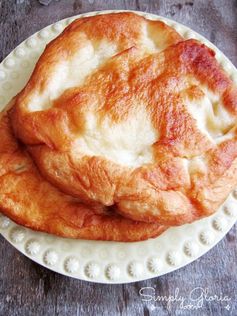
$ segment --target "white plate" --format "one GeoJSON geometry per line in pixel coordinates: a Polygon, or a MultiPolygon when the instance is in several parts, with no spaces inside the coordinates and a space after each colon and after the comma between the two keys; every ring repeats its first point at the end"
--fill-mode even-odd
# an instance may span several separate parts
{"type": "MultiPolygon", "coordinates": [[[[201,256],[209,250],[224,237],[234,224],[237,218],[237,189],[229,197],[217,213],[212,216],[196,222],[179,227],[169,229],[158,238],[140,242],[132,243],[75,240],[67,239],[33,231],[17,225],[6,217],[0,215],[0,232],[15,248],[36,262],[56,272],[79,279],[103,283],[126,283],[150,278],[161,275],[182,267],[201,256]]],[[[17,47],[0,65],[0,111],[7,103],[25,84],[46,44],[59,34],[70,22],[79,17],[119,11],[99,11],[80,15],[60,21],[43,29],[29,38],[17,47]]],[[[215,50],[217,59],[237,85],[237,71],[228,59],[212,44],[203,37],[186,27],[178,23],[156,15],[137,12],[145,17],[156,20],[161,20],[174,28],[186,38],[196,38],[215,50]]]]}

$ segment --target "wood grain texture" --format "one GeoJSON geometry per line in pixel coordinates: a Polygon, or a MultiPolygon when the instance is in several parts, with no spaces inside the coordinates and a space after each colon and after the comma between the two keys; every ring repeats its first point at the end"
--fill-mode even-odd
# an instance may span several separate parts
{"type": "MultiPolygon", "coordinates": [[[[237,268],[236,225],[220,243],[205,255],[191,264],[179,270],[164,276],[141,282],[124,285],[100,285],[71,279],[52,272],[34,263],[22,255],[0,237],[0,315],[110,315],[232,315],[237,315],[237,268]],[[195,287],[209,288],[209,295],[226,295],[230,297],[229,310],[225,308],[226,302],[209,301],[204,300],[201,308],[195,311],[181,309],[180,302],[173,302],[169,311],[166,301],[146,302],[142,301],[139,291],[142,287],[154,287],[157,295],[169,296],[175,294],[175,290],[179,287],[180,295],[187,299],[190,293],[195,287]]],[[[227,55],[237,67],[237,0],[231,0],[178,0],[149,1],[129,0],[90,0],[86,1],[72,0],[52,0],[49,6],[43,6],[36,0],[0,0],[0,61],[18,44],[32,34],[45,26],[63,18],[89,11],[111,9],[128,9],[145,11],[162,15],[171,18],[192,28],[209,39],[227,55]]]]}

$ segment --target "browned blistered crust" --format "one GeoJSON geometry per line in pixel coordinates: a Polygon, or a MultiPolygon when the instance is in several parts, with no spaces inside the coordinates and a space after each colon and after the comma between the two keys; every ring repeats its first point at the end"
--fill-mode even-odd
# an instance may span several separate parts
{"type": "Polygon", "coordinates": [[[17,223],[36,230],[54,234],[64,237],[98,240],[129,241],[134,241],[143,240],[158,236],[167,228],[156,223],[147,223],[130,220],[123,217],[110,208],[98,204],[94,205],[86,205],[74,198],[64,194],[42,178],[24,147],[19,145],[13,135],[11,129],[7,115],[3,114],[0,119],[0,133],[1,137],[0,150],[0,208],[1,212],[8,216],[17,223]]]}
{"type": "Polygon", "coordinates": [[[117,213],[134,220],[169,226],[181,225],[209,215],[216,211],[237,183],[237,146],[235,126],[230,125],[234,135],[219,143],[204,134],[187,108],[187,102],[199,102],[205,94],[203,87],[216,96],[230,116],[236,120],[237,110],[237,91],[231,81],[217,63],[214,52],[196,40],[185,40],[172,29],[161,22],[150,21],[131,13],[103,15],[80,19],[74,22],[56,39],[49,44],[39,60],[27,85],[16,97],[14,106],[8,114],[15,135],[25,146],[27,162],[30,155],[41,174],[34,167],[27,176],[24,172],[19,174],[19,187],[11,189],[20,195],[24,182],[29,182],[28,189],[38,202],[25,209],[30,199],[26,197],[11,209],[11,202],[6,209],[5,191],[10,183],[18,183],[18,176],[13,173],[5,183],[3,175],[0,181],[6,184],[2,192],[1,204],[7,214],[22,223],[38,229],[66,236],[95,239],[130,240],[143,239],[157,234],[163,229],[154,224],[154,228],[143,223],[136,223],[136,229],[132,227],[132,222],[110,212],[110,216],[100,215],[93,215],[98,223],[89,228],[73,229],[67,227],[76,212],[74,206],[68,205],[63,199],[79,199],[91,206],[80,207],[87,210],[85,217],[90,219],[91,209],[104,206],[113,206],[117,213]],[[141,104],[156,131],[159,136],[152,146],[154,161],[135,168],[124,165],[101,156],[91,156],[80,153],[74,154],[75,140],[78,134],[84,135],[87,113],[96,113],[98,120],[102,122],[106,117],[115,124],[127,122],[141,110],[136,104],[141,104]],[[60,62],[70,59],[90,41],[96,47],[105,40],[116,45],[117,51],[89,74],[80,85],[62,91],[60,95],[52,101],[52,106],[45,110],[31,112],[28,107],[35,93],[43,94],[60,62]],[[60,221],[54,232],[50,221],[38,224],[38,228],[31,224],[30,214],[36,207],[36,215],[40,217],[41,209],[50,209],[49,214],[57,214],[55,221],[60,221]],[[53,210],[53,203],[49,208],[41,204],[41,197],[49,190],[53,195],[62,197],[62,205],[66,205],[62,213],[60,206],[53,210]],[[145,48],[143,40],[144,28],[156,42],[157,51],[151,52],[145,48]],[[200,158],[205,168],[190,169],[188,163],[195,158],[200,158]],[[15,210],[21,207],[21,203],[25,207],[21,217],[15,217],[15,210]],[[38,181],[40,198],[35,196],[33,191],[38,181]],[[120,235],[123,229],[129,230],[124,236],[120,235]],[[136,231],[139,236],[128,237],[136,231]],[[63,225],[61,219],[66,219],[63,225]],[[115,233],[107,232],[111,229],[115,233]]]}

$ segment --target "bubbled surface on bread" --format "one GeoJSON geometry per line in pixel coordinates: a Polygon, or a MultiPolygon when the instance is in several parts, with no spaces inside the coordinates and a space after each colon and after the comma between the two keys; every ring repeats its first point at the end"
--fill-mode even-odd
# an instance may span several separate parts
{"type": "Polygon", "coordinates": [[[29,82],[20,94],[16,97],[15,104],[10,112],[10,119],[15,134],[26,146],[28,151],[42,174],[51,184],[65,193],[89,203],[100,203],[107,206],[116,205],[117,212],[135,220],[159,223],[163,225],[180,225],[208,215],[217,209],[237,182],[236,166],[237,148],[236,134],[237,92],[231,81],[215,60],[214,51],[195,40],[184,40],[176,31],[159,21],[150,21],[133,13],[117,13],[79,19],[74,22],[56,39],[49,44],[38,62],[29,82]]]}
{"type": "Polygon", "coordinates": [[[1,136],[0,149],[0,206],[1,212],[19,224],[35,230],[53,234],[64,237],[94,240],[131,241],[137,241],[155,237],[162,233],[167,227],[154,223],[135,222],[119,215],[114,211],[99,204],[91,205],[87,205],[74,198],[64,194],[45,180],[40,174],[26,150],[18,143],[13,134],[9,119],[5,113],[0,113],[0,132],[1,136]]]}

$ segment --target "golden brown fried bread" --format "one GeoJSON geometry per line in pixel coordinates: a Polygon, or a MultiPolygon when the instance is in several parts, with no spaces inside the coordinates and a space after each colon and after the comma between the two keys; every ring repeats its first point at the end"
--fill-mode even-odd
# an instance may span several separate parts
{"type": "Polygon", "coordinates": [[[131,13],[103,15],[77,20],[62,33],[58,38],[48,45],[38,62],[31,78],[23,91],[17,96],[15,104],[10,114],[10,120],[16,137],[23,142],[44,178],[63,192],[90,204],[99,203],[108,206],[116,206],[118,212],[131,219],[157,223],[170,226],[183,224],[213,213],[225,199],[237,182],[237,147],[236,134],[237,92],[231,81],[217,63],[213,51],[196,40],[184,40],[171,28],[160,22],[150,21],[131,13]]]}
{"type": "Polygon", "coordinates": [[[153,223],[146,223],[133,221],[125,218],[119,215],[113,210],[98,204],[92,206],[83,204],[76,199],[64,194],[45,181],[39,173],[28,154],[23,147],[18,144],[12,133],[8,118],[5,113],[0,119],[0,133],[1,137],[0,148],[0,208],[1,212],[8,216],[16,222],[32,229],[54,234],[65,237],[76,238],[100,240],[127,241],[137,241],[157,236],[164,231],[166,227],[153,223]]]}

